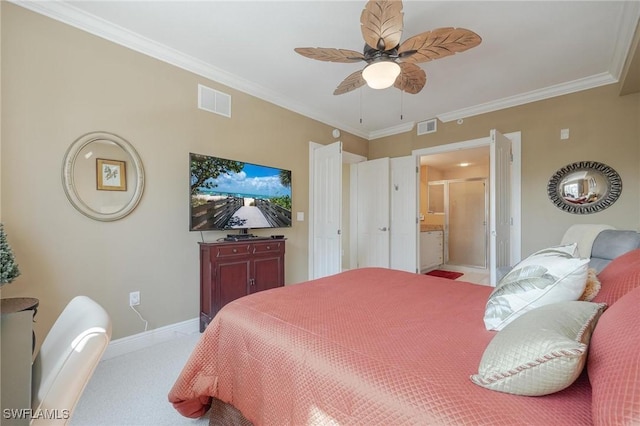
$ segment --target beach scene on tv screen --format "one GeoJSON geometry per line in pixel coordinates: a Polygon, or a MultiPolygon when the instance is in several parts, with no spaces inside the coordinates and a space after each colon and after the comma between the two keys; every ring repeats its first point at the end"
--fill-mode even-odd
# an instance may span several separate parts
{"type": "Polygon", "coordinates": [[[287,170],[207,156],[192,154],[190,167],[191,177],[191,230],[232,229],[247,229],[291,227],[291,172],[287,170]]]}

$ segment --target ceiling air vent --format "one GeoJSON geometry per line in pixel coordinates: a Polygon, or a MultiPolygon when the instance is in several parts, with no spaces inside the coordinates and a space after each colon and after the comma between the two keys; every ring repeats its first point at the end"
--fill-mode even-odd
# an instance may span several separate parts
{"type": "Polygon", "coordinates": [[[203,110],[215,113],[227,117],[231,117],[231,95],[218,91],[202,85],[198,85],[198,107],[203,110]]]}
{"type": "Polygon", "coordinates": [[[424,121],[418,123],[417,128],[417,135],[422,135],[431,133],[435,133],[437,130],[437,120],[436,118],[424,121]]]}

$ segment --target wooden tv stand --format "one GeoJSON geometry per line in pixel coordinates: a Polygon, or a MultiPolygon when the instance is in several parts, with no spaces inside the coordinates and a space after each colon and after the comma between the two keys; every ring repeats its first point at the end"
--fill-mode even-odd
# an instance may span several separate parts
{"type": "Polygon", "coordinates": [[[200,332],[202,332],[221,308],[229,302],[246,295],[284,285],[284,267],[285,239],[250,239],[243,241],[204,243],[199,243],[200,249],[200,332]]]}

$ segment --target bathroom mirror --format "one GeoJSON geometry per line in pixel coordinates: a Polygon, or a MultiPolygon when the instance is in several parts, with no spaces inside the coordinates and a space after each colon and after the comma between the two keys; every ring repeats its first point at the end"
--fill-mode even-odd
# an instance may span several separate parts
{"type": "Polygon", "coordinates": [[[428,214],[444,214],[444,183],[440,182],[428,182],[428,214]]]}
{"type": "Polygon", "coordinates": [[[101,221],[113,221],[123,218],[133,211],[141,199],[144,187],[144,172],[142,163],[136,151],[131,144],[119,136],[108,132],[92,132],[82,136],[72,143],[64,156],[62,172],[63,187],[67,197],[73,206],[83,214],[90,218],[101,221]]]}
{"type": "Polygon", "coordinates": [[[618,173],[610,167],[602,163],[591,161],[582,161],[567,165],[556,172],[549,181],[547,189],[550,200],[560,209],[567,212],[577,214],[588,214],[601,211],[612,205],[620,196],[622,189],[622,182],[618,173]]]}

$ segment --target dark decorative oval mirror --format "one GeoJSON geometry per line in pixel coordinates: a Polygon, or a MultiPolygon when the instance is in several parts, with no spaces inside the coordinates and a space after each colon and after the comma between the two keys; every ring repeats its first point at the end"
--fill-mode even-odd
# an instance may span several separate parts
{"type": "Polygon", "coordinates": [[[122,138],[114,134],[106,132],[93,132],[84,135],[74,141],[65,154],[62,173],[63,186],[68,199],[75,208],[86,216],[99,221],[112,221],[120,219],[131,213],[141,199],[144,186],[144,171],[141,160],[133,146],[122,138]]]}
{"type": "Polygon", "coordinates": [[[589,214],[601,211],[612,205],[619,197],[622,191],[622,182],[618,173],[610,167],[602,163],[591,161],[582,161],[567,165],[556,172],[549,181],[547,190],[550,200],[559,208],[564,211],[575,214],[589,214]]]}

